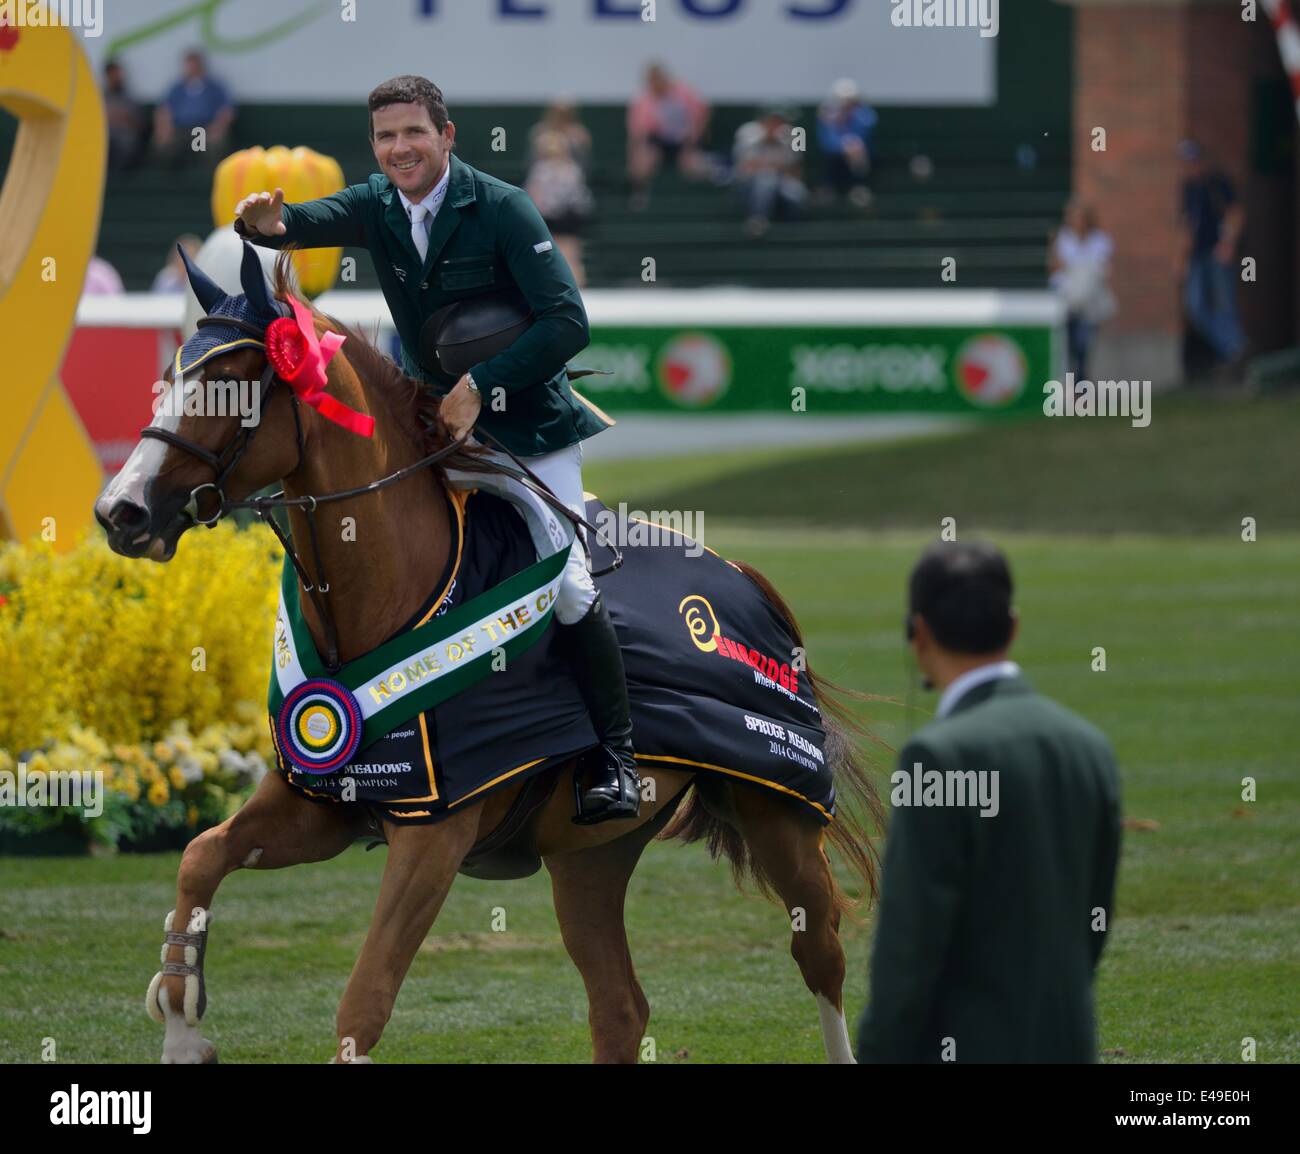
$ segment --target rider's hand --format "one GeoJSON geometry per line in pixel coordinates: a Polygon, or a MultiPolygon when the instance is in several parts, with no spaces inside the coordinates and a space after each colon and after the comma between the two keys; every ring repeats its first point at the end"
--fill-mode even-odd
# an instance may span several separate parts
{"type": "Polygon", "coordinates": [[[236,208],[236,216],[243,221],[246,229],[250,234],[266,236],[278,236],[286,234],[286,227],[281,218],[281,212],[284,202],[284,193],[282,188],[276,188],[274,194],[263,192],[253,194],[240,201],[236,208]]]}
{"type": "Polygon", "coordinates": [[[440,411],[441,418],[453,439],[459,439],[472,429],[482,407],[482,400],[478,391],[470,387],[466,375],[461,378],[455,387],[441,402],[440,411]]]}

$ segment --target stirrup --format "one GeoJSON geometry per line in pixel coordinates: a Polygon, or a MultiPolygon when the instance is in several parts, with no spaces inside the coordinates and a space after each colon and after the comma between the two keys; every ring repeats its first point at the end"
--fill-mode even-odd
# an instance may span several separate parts
{"type": "Polygon", "coordinates": [[[583,787],[584,767],[581,760],[573,775],[575,802],[575,815],[572,819],[574,824],[593,825],[609,820],[629,820],[639,816],[640,794],[640,779],[635,767],[629,767],[610,747],[601,745],[595,751],[609,759],[606,763],[612,762],[619,793],[617,797],[608,800],[594,808],[587,802],[584,795],[595,787],[583,787]]]}

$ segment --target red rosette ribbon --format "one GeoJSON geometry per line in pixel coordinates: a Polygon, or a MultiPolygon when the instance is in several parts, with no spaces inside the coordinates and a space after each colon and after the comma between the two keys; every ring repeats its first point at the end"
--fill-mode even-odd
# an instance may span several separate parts
{"type": "Polygon", "coordinates": [[[346,339],[342,334],[329,332],[318,338],[310,310],[291,295],[287,300],[295,316],[278,318],[268,326],[265,343],[268,358],[279,377],[287,383],[297,396],[327,419],[365,438],[373,435],[374,419],[351,408],[325,392],[328,382],[326,367],[346,339]]]}

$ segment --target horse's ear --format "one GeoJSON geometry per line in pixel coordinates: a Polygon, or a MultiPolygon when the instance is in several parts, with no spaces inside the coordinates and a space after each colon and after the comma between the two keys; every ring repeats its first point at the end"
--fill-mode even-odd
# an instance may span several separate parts
{"type": "Polygon", "coordinates": [[[256,312],[261,315],[279,315],[281,311],[274,301],[272,290],[267,280],[257,248],[244,240],[244,249],[241,267],[241,284],[245,297],[256,312]]]}
{"type": "Polygon", "coordinates": [[[192,261],[182,245],[177,245],[178,249],[183,261],[191,288],[198,302],[205,312],[210,314],[217,305],[226,298],[227,294],[192,261]]]}

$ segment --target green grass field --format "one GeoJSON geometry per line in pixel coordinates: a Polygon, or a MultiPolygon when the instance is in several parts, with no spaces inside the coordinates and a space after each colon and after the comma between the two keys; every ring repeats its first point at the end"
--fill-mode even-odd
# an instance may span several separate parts
{"type": "MultiPolygon", "coordinates": [[[[1260,1062],[1300,1062],[1300,711],[1296,707],[1300,542],[1294,443],[1300,404],[1285,398],[1242,406],[1170,400],[1147,431],[1099,421],[1006,426],[958,438],[869,450],[721,455],[704,462],[639,462],[588,468],[588,485],[608,501],[705,510],[707,544],[760,566],[794,606],[809,640],[811,665],[844,685],[897,699],[868,706],[861,716],[891,746],[929,715],[934,697],[910,692],[900,633],[905,574],[943,516],[957,516],[959,531],[986,530],[1008,550],[1016,573],[1022,629],[1015,655],[1037,686],[1094,720],[1112,738],[1123,766],[1126,814],[1159,827],[1125,834],[1116,920],[1097,983],[1101,1043],[1109,1061],[1239,1062],[1243,1038],[1255,1038],[1260,1062]],[[1257,518],[1259,540],[1241,541],[1241,517],[1257,518]],[[1242,777],[1257,780],[1257,801],[1241,801],[1242,777]],[[1095,646],[1106,648],[1107,672],[1091,671],[1095,646]]],[[[157,1061],[162,1034],[142,1011],[179,860],[174,854],[103,859],[2,859],[0,870],[0,1062],[39,1060],[42,1038],[54,1037],[60,1061],[157,1061]]],[[[728,871],[695,846],[654,844],[647,853],[628,899],[631,948],[653,1009],[650,1029],[660,1062],[820,1061],[816,1012],[788,952],[788,923],[782,910],[733,889],[728,871]]],[[[460,880],[408,977],[376,1059],[388,1061],[582,1061],[589,1055],[583,989],[558,940],[545,874],[511,884],[460,880]],[[505,909],[506,932],[492,932],[493,908],[505,909]]],[[[205,1028],[226,1061],[322,1061],[332,1052],[334,1010],[364,936],[384,857],[356,848],[331,863],[266,874],[236,873],[218,894],[207,967],[210,1004],[205,1028]]],[[[864,1007],[872,921],[847,928],[850,1020],[864,1007]]],[[[882,784],[892,767],[884,753],[875,759],[882,784]]]]}

